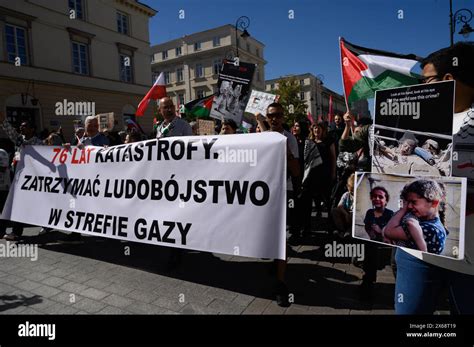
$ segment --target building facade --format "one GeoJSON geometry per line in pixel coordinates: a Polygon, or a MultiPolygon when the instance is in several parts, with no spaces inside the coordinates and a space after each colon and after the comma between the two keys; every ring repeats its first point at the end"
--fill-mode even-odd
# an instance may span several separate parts
{"type": "MultiPolygon", "coordinates": [[[[44,0],[10,1],[0,0],[0,109],[6,112],[7,118],[16,126],[20,121],[29,120],[39,129],[56,130],[60,125],[68,138],[73,134],[74,126],[90,114],[114,112],[117,128],[122,128],[125,118],[133,116],[139,102],[151,86],[150,49],[148,22],[158,12],[135,0],[44,0]]],[[[152,109],[140,121],[145,129],[152,131],[152,109]]]]}
{"type": "Polygon", "coordinates": [[[249,37],[245,39],[241,37],[242,32],[238,29],[236,38],[236,28],[230,24],[185,36],[181,38],[166,42],[152,47],[153,56],[152,60],[153,80],[163,71],[165,77],[167,92],[176,104],[182,104],[198,98],[211,95],[217,91],[218,74],[224,59],[234,55],[238,46],[239,59],[243,62],[256,64],[256,68],[252,83],[252,89],[263,90],[265,85],[264,72],[265,65],[264,54],[264,45],[256,39],[249,37]]]}
{"type": "Polygon", "coordinates": [[[282,79],[294,78],[300,83],[300,99],[305,101],[307,108],[307,112],[309,112],[315,121],[317,120],[319,115],[326,117],[329,113],[330,96],[332,95],[333,109],[333,114],[340,113],[344,113],[346,109],[345,100],[343,96],[331,90],[323,85],[322,81],[309,72],[304,74],[283,76],[279,78],[265,81],[265,90],[269,92],[278,88],[278,81],[282,79]]]}

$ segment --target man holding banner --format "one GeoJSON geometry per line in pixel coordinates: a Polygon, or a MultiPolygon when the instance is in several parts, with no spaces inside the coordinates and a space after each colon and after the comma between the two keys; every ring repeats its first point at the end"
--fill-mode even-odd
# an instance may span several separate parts
{"type": "Polygon", "coordinates": [[[157,128],[157,138],[177,136],[192,136],[192,129],[190,125],[184,120],[176,116],[174,103],[170,97],[164,97],[160,99],[159,106],[159,113],[163,116],[164,120],[157,128]]]}

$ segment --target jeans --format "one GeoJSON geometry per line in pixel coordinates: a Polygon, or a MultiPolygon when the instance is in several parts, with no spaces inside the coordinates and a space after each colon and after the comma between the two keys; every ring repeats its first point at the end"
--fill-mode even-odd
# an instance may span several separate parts
{"type": "Polygon", "coordinates": [[[448,286],[452,314],[474,314],[474,276],[453,271],[429,264],[415,257],[400,249],[397,249],[395,258],[397,265],[397,271],[395,293],[395,310],[397,314],[433,314],[436,309],[436,304],[438,297],[444,286],[448,286]]]}

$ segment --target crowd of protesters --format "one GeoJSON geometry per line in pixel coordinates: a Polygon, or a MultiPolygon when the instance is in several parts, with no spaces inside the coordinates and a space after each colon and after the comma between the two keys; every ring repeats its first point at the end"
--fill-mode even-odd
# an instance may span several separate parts
{"type": "MultiPolygon", "coordinates": [[[[309,122],[304,118],[290,125],[285,123],[285,109],[280,103],[269,104],[265,115],[255,114],[254,127],[244,131],[259,133],[267,131],[279,132],[287,138],[287,196],[289,200],[287,211],[287,225],[290,235],[289,244],[298,245],[307,236],[313,233],[312,222],[313,211],[332,236],[344,242],[362,242],[351,238],[355,179],[355,171],[371,172],[371,144],[372,120],[368,118],[355,118],[350,112],[335,115],[334,121],[309,122]]],[[[177,115],[172,99],[166,96],[159,101],[159,111],[163,119],[148,137],[136,128],[118,132],[100,132],[97,117],[87,117],[83,128],[77,128],[72,141],[65,140],[61,129],[51,132],[43,131],[37,137],[35,128],[28,122],[22,122],[17,132],[0,112],[0,126],[11,141],[4,138],[0,142],[0,162],[2,179],[0,183],[0,203],[4,204],[10,180],[10,167],[14,168],[20,157],[20,150],[27,145],[43,145],[112,146],[154,138],[197,135],[196,122],[189,123],[177,115]]],[[[401,266],[401,275],[397,280],[397,290],[402,287],[414,293],[417,289],[410,285],[406,273],[430,271],[441,279],[448,278],[454,289],[454,279],[471,283],[473,277],[445,269],[442,274],[437,266],[428,264],[399,251],[397,265],[401,266]],[[417,265],[416,269],[407,264],[417,265]]],[[[394,211],[384,209],[389,199],[388,192],[379,186],[369,192],[374,208],[367,212],[364,221],[368,235],[379,234],[389,221],[394,211]]],[[[371,297],[377,271],[381,267],[379,253],[381,247],[367,241],[363,265],[364,275],[360,289],[361,299],[367,299],[371,297]]],[[[472,110],[474,95],[471,66],[469,78],[465,79],[454,71],[443,71],[433,76],[439,79],[457,79],[456,112],[472,110]]],[[[279,305],[288,306],[289,291],[285,283],[286,260],[275,260],[276,278],[275,294],[279,305]]],[[[233,120],[219,121],[214,135],[235,135],[243,132],[233,120]]],[[[1,222],[0,235],[12,241],[21,237],[24,226],[20,223],[13,223],[13,232],[6,236],[5,220],[1,222]]],[[[430,69],[442,69],[439,60],[451,56],[442,52],[433,58],[424,62],[424,73],[430,69]]],[[[402,313],[431,313],[434,306],[418,311],[402,303],[396,303],[397,310],[402,313]]],[[[182,250],[172,252],[171,260],[179,261],[182,250]]],[[[459,292],[457,296],[457,301],[467,296],[459,292]]],[[[422,299],[412,307],[422,307],[422,299]]],[[[428,286],[427,282],[420,284],[420,288],[428,286]]],[[[472,46],[468,54],[472,57],[472,46]]]]}

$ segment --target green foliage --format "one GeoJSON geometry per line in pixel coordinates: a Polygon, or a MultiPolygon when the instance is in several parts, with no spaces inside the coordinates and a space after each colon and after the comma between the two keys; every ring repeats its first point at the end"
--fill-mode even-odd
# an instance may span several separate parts
{"type": "Polygon", "coordinates": [[[307,110],[306,112],[307,106],[305,101],[300,99],[300,93],[302,90],[300,85],[299,80],[294,77],[287,78],[278,80],[278,89],[271,91],[280,96],[279,102],[283,105],[285,112],[285,119],[288,124],[291,125],[297,120],[302,118],[306,118],[307,110]]]}

